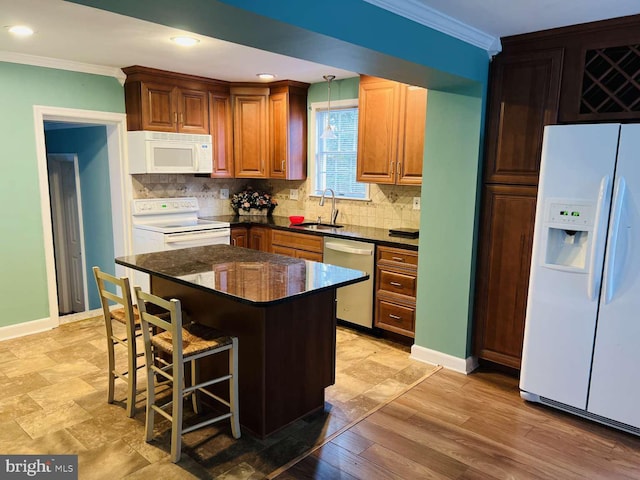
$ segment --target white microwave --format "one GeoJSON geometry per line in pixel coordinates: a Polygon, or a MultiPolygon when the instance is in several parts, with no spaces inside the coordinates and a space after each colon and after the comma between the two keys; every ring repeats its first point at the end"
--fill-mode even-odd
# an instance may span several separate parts
{"type": "Polygon", "coordinates": [[[213,169],[212,154],[212,144],[211,135],[157,132],[153,131],[129,131],[128,139],[129,172],[132,174],[153,173],[212,173],[213,169]]]}

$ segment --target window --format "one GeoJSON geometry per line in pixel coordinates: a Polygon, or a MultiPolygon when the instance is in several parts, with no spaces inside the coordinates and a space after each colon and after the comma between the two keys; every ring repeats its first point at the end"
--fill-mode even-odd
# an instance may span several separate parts
{"type": "Polygon", "coordinates": [[[310,169],[312,178],[312,188],[311,195],[321,195],[326,188],[331,188],[335,193],[337,198],[364,200],[369,200],[369,184],[356,181],[357,144],[358,136],[358,108],[357,99],[336,101],[331,102],[330,123],[337,138],[327,139],[320,138],[327,125],[327,102],[312,103],[311,129],[312,137],[310,142],[312,151],[311,157],[313,162],[310,169]]]}

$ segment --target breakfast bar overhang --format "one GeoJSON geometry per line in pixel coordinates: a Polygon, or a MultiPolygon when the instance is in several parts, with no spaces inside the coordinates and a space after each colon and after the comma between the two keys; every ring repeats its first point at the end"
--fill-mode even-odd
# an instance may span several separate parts
{"type": "MultiPolygon", "coordinates": [[[[117,258],[116,264],[150,274],[152,293],[167,298],[179,298],[190,321],[212,326],[238,337],[240,422],[243,428],[263,439],[305,415],[324,408],[324,389],[335,382],[336,335],[336,288],[367,280],[368,273],[327,264],[226,245],[206,246],[134,255],[117,258]]],[[[209,362],[201,367],[201,375],[211,375],[224,366],[209,362]]]]}

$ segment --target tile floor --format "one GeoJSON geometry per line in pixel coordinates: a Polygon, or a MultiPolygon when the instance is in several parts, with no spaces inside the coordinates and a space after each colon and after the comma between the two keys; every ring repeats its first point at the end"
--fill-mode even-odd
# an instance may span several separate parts
{"type": "Polygon", "coordinates": [[[125,384],[116,381],[116,403],[106,403],[106,342],[102,318],[92,318],[62,325],[51,331],[0,342],[0,451],[4,454],[78,454],[80,479],[216,478],[223,479],[260,479],[300,455],[433,370],[433,366],[409,359],[409,348],[363,334],[344,327],[338,327],[336,384],[326,390],[325,410],[300,420],[265,440],[259,440],[246,433],[238,440],[233,439],[227,422],[184,435],[182,459],[176,466],[169,461],[169,423],[163,419],[157,421],[155,439],[150,443],[144,442],[144,393],[138,397],[138,413],[131,419],[125,416],[124,407],[125,384]]]}

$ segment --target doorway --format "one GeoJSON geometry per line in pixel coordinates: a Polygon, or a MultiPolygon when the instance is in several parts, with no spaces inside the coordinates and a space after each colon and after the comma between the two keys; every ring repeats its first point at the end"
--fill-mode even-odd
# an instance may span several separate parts
{"type": "Polygon", "coordinates": [[[84,278],[81,283],[77,272],[72,297],[83,297],[84,307],[77,303],[70,310],[83,309],[82,313],[71,313],[65,316],[63,322],[73,321],[99,314],[100,305],[95,288],[91,289],[91,265],[101,265],[105,270],[120,276],[127,273],[115,266],[114,257],[126,255],[130,252],[130,219],[125,209],[132,192],[132,186],[127,174],[125,155],[126,114],[83,110],[56,107],[34,106],[34,115],[42,216],[48,291],[49,317],[33,326],[34,331],[58,326],[68,307],[59,305],[59,298],[64,298],[66,294],[59,295],[57,265],[53,211],[54,202],[50,193],[48,155],[72,152],[78,159],[78,167],[74,167],[74,171],[79,173],[80,181],[74,181],[82,187],[76,188],[80,247],[81,253],[80,269],[84,278]],[[86,149],[72,147],[49,149],[54,143],[45,128],[60,132],[65,129],[77,136],[86,136],[92,130],[100,133],[100,140],[84,142],[86,149]],[[84,164],[85,150],[101,150],[101,156],[91,155],[98,160],[84,164]],[[81,284],[83,293],[79,294],[81,284]]]}
{"type": "Polygon", "coordinates": [[[49,176],[49,188],[53,234],[55,263],[58,295],[58,305],[59,315],[84,312],[88,304],[87,293],[87,287],[84,240],[84,231],[82,219],[81,189],[78,162],[78,156],[74,154],[47,154],[47,160],[49,176]]]}

